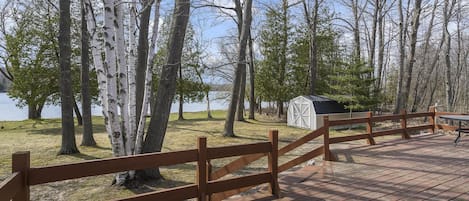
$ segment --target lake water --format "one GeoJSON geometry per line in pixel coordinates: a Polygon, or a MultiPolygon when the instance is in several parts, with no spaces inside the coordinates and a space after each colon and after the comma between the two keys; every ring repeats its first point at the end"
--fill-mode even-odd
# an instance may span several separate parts
{"type": "MultiPolygon", "coordinates": [[[[17,107],[15,100],[11,99],[6,93],[0,93],[0,121],[12,121],[23,120],[27,119],[28,112],[27,107],[21,108],[17,107]]],[[[226,92],[209,92],[211,110],[223,110],[227,109],[229,104],[226,92]]],[[[59,105],[46,105],[42,112],[42,118],[61,118],[61,109],[59,105]]],[[[192,112],[205,111],[207,106],[206,100],[202,101],[203,102],[187,103],[184,104],[184,112],[192,112]]],[[[102,111],[101,106],[96,105],[92,105],[92,114],[98,116],[102,116],[102,111]]],[[[179,106],[178,102],[172,104],[171,112],[174,113],[178,112],[179,106]]]]}

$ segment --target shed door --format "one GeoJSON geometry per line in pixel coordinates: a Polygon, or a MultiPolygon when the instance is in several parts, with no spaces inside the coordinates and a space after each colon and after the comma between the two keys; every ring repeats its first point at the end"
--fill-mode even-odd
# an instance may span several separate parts
{"type": "Polygon", "coordinates": [[[294,125],[295,125],[302,128],[310,128],[310,105],[307,103],[296,103],[294,104],[293,105],[293,119],[294,125]]]}

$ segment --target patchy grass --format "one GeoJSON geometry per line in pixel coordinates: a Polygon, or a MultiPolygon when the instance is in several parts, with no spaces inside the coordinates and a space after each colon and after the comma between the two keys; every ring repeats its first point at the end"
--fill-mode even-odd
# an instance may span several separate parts
{"type": "MultiPolygon", "coordinates": [[[[101,117],[93,117],[95,136],[98,145],[94,147],[79,147],[81,154],[67,155],[56,155],[60,148],[61,136],[60,119],[31,120],[11,122],[0,122],[0,140],[0,182],[11,173],[11,154],[17,151],[31,151],[31,166],[35,167],[76,162],[86,160],[112,157],[110,145],[101,117]]],[[[259,120],[235,123],[236,138],[222,137],[225,113],[224,111],[213,111],[213,119],[206,119],[206,112],[185,113],[186,120],[178,121],[176,113],[171,115],[162,151],[175,151],[196,148],[197,138],[203,136],[208,138],[208,147],[236,144],[243,144],[264,141],[268,141],[268,131],[272,129],[279,129],[279,146],[282,147],[288,143],[310,132],[299,128],[287,127],[285,123],[260,115],[256,116],[259,120]]],[[[45,184],[31,187],[32,200],[107,200],[127,197],[139,193],[151,191],[158,189],[178,186],[194,182],[196,168],[195,163],[188,163],[161,168],[161,171],[166,180],[158,183],[149,183],[137,189],[127,189],[111,186],[112,175],[106,175],[45,184]]],[[[315,141],[302,146],[298,151],[287,153],[285,157],[280,158],[280,164],[292,158],[303,154],[322,144],[322,137],[315,141]]],[[[364,133],[364,128],[350,130],[332,131],[330,136],[343,136],[364,133]]],[[[243,174],[266,167],[266,160],[264,156],[264,159],[256,162],[238,174],[243,174]]],[[[220,167],[232,160],[233,158],[212,160],[215,168],[220,167]]],[[[76,134],[77,145],[81,143],[82,127],[76,127],[76,134]]],[[[363,140],[356,143],[367,143],[363,140]]]]}
{"type": "MultiPolygon", "coordinates": [[[[67,155],[57,155],[61,141],[61,123],[59,119],[31,120],[10,122],[6,121],[0,123],[0,140],[0,181],[8,177],[11,171],[11,154],[17,151],[31,151],[31,166],[36,167],[68,163],[92,159],[112,157],[109,140],[104,127],[102,117],[93,117],[95,136],[98,146],[94,147],[79,147],[81,154],[67,155]]],[[[286,127],[285,123],[275,121],[263,116],[258,116],[259,121],[235,122],[235,132],[238,137],[234,138],[222,137],[225,111],[214,111],[212,114],[215,119],[207,119],[205,112],[191,113],[185,113],[186,120],[177,121],[177,115],[171,115],[164,143],[163,151],[172,151],[196,148],[197,137],[204,136],[208,137],[208,146],[215,146],[250,143],[268,140],[268,131],[272,129],[279,129],[281,145],[305,135],[309,131],[290,127],[286,127]]],[[[32,200],[106,200],[124,197],[161,188],[176,186],[194,182],[195,174],[195,163],[189,163],[162,168],[162,173],[166,180],[160,183],[151,183],[140,188],[130,190],[111,186],[112,175],[106,175],[51,183],[31,187],[32,200]]],[[[76,127],[76,139],[79,146],[82,136],[82,127],[76,127]]],[[[232,159],[213,160],[214,167],[218,167],[232,159]]],[[[265,160],[252,167],[265,167],[265,160]]]]}

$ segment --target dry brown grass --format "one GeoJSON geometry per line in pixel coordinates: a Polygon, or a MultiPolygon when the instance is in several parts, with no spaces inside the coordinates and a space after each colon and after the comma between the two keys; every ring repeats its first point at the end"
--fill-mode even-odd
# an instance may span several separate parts
{"type": "MultiPolygon", "coordinates": [[[[79,147],[81,153],[67,156],[57,155],[60,145],[60,120],[50,119],[34,121],[0,122],[4,128],[0,130],[0,180],[5,179],[11,172],[11,154],[17,151],[31,151],[31,166],[35,167],[74,162],[86,160],[112,157],[109,140],[105,132],[102,118],[95,116],[94,121],[95,138],[98,143],[98,147],[79,147]]],[[[221,111],[213,112],[214,119],[207,119],[205,113],[185,113],[185,121],[177,121],[175,115],[171,116],[164,144],[164,151],[172,151],[196,148],[196,141],[199,136],[206,136],[208,140],[208,146],[215,146],[250,143],[268,140],[268,131],[272,129],[278,129],[280,134],[281,146],[309,132],[301,129],[288,127],[283,123],[261,116],[256,121],[236,122],[235,127],[236,138],[228,138],[222,136],[225,112],[221,111]]],[[[131,190],[111,186],[112,175],[108,175],[58,182],[35,186],[31,187],[33,200],[106,200],[125,197],[138,193],[161,188],[171,187],[194,182],[195,164],[189,163],[162,168],[162,173],[166,180],[159,183],[151,183],[140,188],[131,190]]],[[[249,171],[265,167],[265,161],[259,161],[244,171],[249,171]]],[[[214,167],[218,167],[232,159],[213,160],[214,167]]],[[[81,128],[77,126],[77,144],[81,143],[81,128]]]]}
{"type": "MultiPolygon", "coordinates": [[[[86,160],[112,157],[109,140],[105,131],[102,118],[95,116],[94,121],[95,138],[98,143],[98,147],[79,147],[81,153],[67,156],[57,155],[60,145],[60,120],[54,119],[41,120],[37,121],[0,122],[0,126],[4,127],[0,132],[0,181],[4,179],[11,173],[11,154],[17,151],[31,151],[31,166],[35,167],[74,162],[86,160]]],[[[208,138],[208,146],[218,146],[236,144],[243,144],[264,141],[268,141],[268,131],[272,129],[279,129],[279,147],[282,147],[288,143],[310,132],[299,128],[286,127],[286,123],[258,114],[256,121],[235,122],[235,132],[238,137],[230,138],[222,136],[225,112],[221,111],[213,111],[214,119],[207,119],[205,112],[191,113],[185,113],[185,121],[176,121],[176,114],[171,116],[164,144],[163,152],[196,148],[197,137],[204,136],[208,138]]],[[[148,183],[137,189],[128,189],[111,186],[112,175],[108,175],[57,182],[31,187],[32,200],[106,200],[127,197],[137,193],[146,192],[158,189],[178,186],[194,182],[195,174],[195,163],[190,163],[161,168],[162,173],[166,180],[161,182],[148,183]]],[[[280,158],[280,164],[294,157],[307,152],[322,144],[323,139],[319,138],[280,158]]],[[[244,174],[267,167],[265,158],[256,162],[236,174],[244,174]]],[[[351,130],[332,131],[330,136],[340,136],[364,133],[364,128],[351,130]]],[[[212,160],[213,167],[220,167],[232,160],[234,158],[212,160]]],[[[77,144],[81,143],[81,127],[77,127],[77,144]]],[[[367,143],[363,139],[355,143],[367,143]]]]}

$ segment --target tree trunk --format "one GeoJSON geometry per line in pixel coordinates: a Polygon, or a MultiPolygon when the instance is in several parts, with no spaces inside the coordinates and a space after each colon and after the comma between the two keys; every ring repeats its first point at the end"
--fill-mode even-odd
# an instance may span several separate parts
{"type": "Polygon", "coordinates": [[[68,154],[79,153],[76,145],[75,136],[73,113],[73,96],[72,87],[71,64],[71,32],[70,25],[71,27],[70,8],[70,0],[60,0],[59,5],[60,9],[59,30],[59,51],[60,53],[59,58],[60,70],[61,74],[60,79],[61,105],[62,127],[62,139],[61,148],[58,154],[68,154]]]}
{"type": "Polygon", "coordinates": [[[453,107],[454,94],[453,87],[453,82],[451,76],[451,60],[450,56],[451,52],[451,37],[449,31],[449,21],[452,14],[452,10],[455,0],[452,0],[453,3],[450,3],[450,0],[446,0],[444,1],[443,22],[444,22],[443,27],[443,31],[445,42],[445,50],[444,54],[445,62],[445,83],[446,101],[447,105],[446,106],[446,111],[448,112],[452,112],[454,108],[453,107]]]}
{"type": "Polygon", "coordinates": [[[131,131],[129,125],[130,118],[129,113],[129,95],[128,90],[129,86],[128,79],[128,72],[127,67],[125,39],[124,26],[124,5],[122,0],[116,0],[115,4],[114,13],[115,18],[114,27],[115,32],[116,36],[116,48],[117,64],[118,92],[117,91],[118,98],[118,104],[120,111],[120,122],[122,135],[124,140],[125,150],[126,155],[132,155],[135,143],[134,139],[131,138],[131,131]]]}
{"type": "Polygon", "coordinates": [[[407,109],[407,104],[411,85],[413,68],[415,61],[415,55],[418,30],[420,22],[421,4],[422,0],[415,0],[413,15],[412,24],[412,31],[410,37],[410,49],[405,70],[407,71],[404,74],[405,82],[400,95],[401,97],[401,101],[400,105],[401,105],[403,109],[407,109]]]}
{"type": "Polygon", "coordinates": [[[245,64],[243,70],[242,68],[241,76],[241,80],[239,92],[239,96],[236,115],[236,120],[239,121],[245,121],[244,116],[244,111],[245,107],[244,106],[244,102],[246,83],[246,66],[245,64]]]}
{"type": "Polygon", "coordinates": [[[91,42],[90,43],[93,62],[94,66],[96,70],[98,83],[99,95],[101,103],[102,108],[103,108],[102,112],[105,120],[105,126],[107,131],[111,131],[110,125],[106,121],[108,114],[106,109],[108,104],[108,100],[106,95],[107,91],[107,81],[102,54],[102,43],[96,28],[97,25],[93,10],[93,6],[90,0],[85,0],[85,10],[87,21],[87,26],[90,37],[91,42]]]}
{"type": "Polygon", "coordinates": [[[92,124],[91,101],[89,75],[89,65],[90,67],[89,59],[90,61],[89,54],[89,35],[87,25],[86,13],[84,0],[81,0],[81,90],[82,102],[83,124],[83,135],[81,145],[84,146],[95,146],[96,142],[93,135],[92,124]]]}
{"type": "MultiPolygon", "coordinates": [[[[128,128],[130,132],[130,137],[132,141],[136,143],[138,129],[137,113],[136,104],[137,106],[136,99],[136,73],[135,75],[136,67],[136,56],[137,58],[136,51],[136,31],[137,33],[136,24],[137,17],[136,4],[136,0],[132,0],[129,4],[128,12],[129,14],[129,20],[128,24],[129,28],[128,49],[128,58],[127,67],[128,81],[129,87],[128,85],[129,103],[129,123],[128,128]]],[[[139,145],[135,144],[132,151],[135,155],[135,146],[139,145]]],[[[132,180],[133,178],[134,174],[131,171],[130,176],[132,180]]]]}
{"type": "Polygon", "coordinates": [[[154,2],[151,0],[143,0],[143,6],[142,4],[143,9],[140,14],[140,19],[139,34],[137,50],[136,78],[136,118],[137,116],[136,122],[139,122],[140,115],[142,111],[143,102],[144,98],[145,82],[145,72],[147,67],[148,55],[148,51],[149,47],[148,42],[149,22],[151,13],[151,4],[154,2]]]}
{"type": "Polygon", "coordinates": [[[83,124],[83,118],[80,111],[77,103],[74,97],[73,99],[73,109],[76,115],[78,124],[80,126],[84,125],[83,124]]]}
{"type": "Polygon", "coordinates": [[[320,4],[319,0],[315,0],[314,7],[312,11],[312,16],[309,15],[309,11],[307,6],[306,4],[306,0],[302,0],[305,18],[308,25],[308,33],[310,46],[309,47],[309,74],[310,72],[309,79],[309,87],[310,85],[309,91],[310,95],[315,95],[316,93],[316,80],[318,64],[317,54],[317,32],[318,16],[319,4],[320,4]]]}
{"type": "MultiPolygon", "coordinates": [[[[411,112],[416,112],[418,109],[418,105],[424,105],[420,102],[423,98],[423,94],[428,87],[427,83],[430,81],[432,73],[436,65],[440,51],[445,40],[442,39],[436,53],[433,58],[433,62],[429,68],[427,68],[427,61],[428,57],[428,53],[430,45],[430,40],[432,36],[434,24],[435,15],[438,5],[439,0],[435,0],[433,6],[431,17],[425,36],[423,51],[423,56],[421,64],[422,68],[426,68],[422,73],[418,73],[417,80],[420,80],[421,77],[423,77],[423,85],[417,82],[414,86],[414,99],[411,108],[411,112]]],[[[426,111],[428,108],[423,109],[426,111]]]]}
{"type": "MultiPolygon", "coordinates": [[[[236,121],[244,121],[244,99],[245,95],[246,77],[246,66],[245,64],[243,68],[242,68],[240,73],[241,79],[239,86],[239,95],[237,101],[236,111],[235,116],[236,121]]],[[[242,24],[243,20],[243,16],[242,5],[240,0],[234,0],[235,8],[235,12],[237,17],[238,39],[239,40],[241,40],[242,24]]]]}
{"type": "Polygon", "coordinates": [[[253,41],[251,33],[251,31],[250,30],[249,39],[249,56],[250,60],[249,65],[250,85],[250,90],[249,109],[249,119],[254,120],[255,118],[255,109],[256,105],[255,92],[255,79],[254,60],[253,45],[253,41]]]}
{"type": "MultiPolygon", "coordinates": [[[[143,139],[146,122],[146,116],[148,109],[150,101],[151,102],[153,94],[153,79],[152,81],[155,54],[156,50],[155,51],[156,45],[156,41],[158,34],[158,24],[160,17],[160,0],[157,0],[155,4],[155,14],[153,19],[154,21],[152,30],[152,34],[150,47],[150,51],[148,57],[149,60],[146,68],[145,77],[145,84],[144,99],[142,105],[142,110],[140,113],[136,136],[135,151],[136,154],[141,154],[143,147],[143,139]]],[[[134,95],[130,97],[135,97],[134,95]]]]}
{"type": "Polygon", "coordinates": [[[240,37],[240,41],[238,52],[238,58],[237,67],[235,71],[233,82],[232,91],[232,97],[229,105],[223,133],[224,136],[231,137],[235,137],[234,130],[234,123],[235,115],[237,104],[239,97],[239,92],[241,81],[242,73],[242,69],[245,68],[246,62],[246,51],[247,41],[251,24],[251,14],[252,0],[246,0],[244,9],[243,14],[244,14],[242,24],[242,29],[240,37]]]}
{"type": "Polygon", "coordinates": [[[378,18],[381,9],[381,5],[380,0],[374,0],[374,12],[372,18],[372,28],[371,37],[369,54],[368,61],[368,66],[374,69],[376,69],[374,65],[375,60],[376,40],[378,25],[378,18]]]}
{"type": "Polygon", "coordinates": [[[359,63],[361,59],[361,53],[360,34],[360,29],[359,25],[360,17],[358,6],[358,0],[351,0],[352,6],[352,11],[354,19],[353,35],[354,41],[354,48],[353,55],[355,63],[359,63]]]}
{"type": "Polygon", "coordinates": [[[385,48],[384,37],[385,28],[384,24],[384,20],[385,16],[382,11],[383,11],[383,7],[385,4],[386,0],[382,0],[379,11],[378,16],[378,33],[379,37],[378,48],[378,57],[377,70],[376,87],[376,91],[377,91],[381,90],[382,76],[382,74],[384,66],[384,52],[385,48]]]}
{"type": "MultiPolygon", "coordinates": [[[[116,2],[113,0],[104,0],[104,40],[105,46],[104,53],[104,71],[106,74],[106,84],[107,108],[104,109],[107,111],[106,123],[109,124],[107,131],[110,137],[113,154],[115,157],[127,155],[125,147],[124,136],[120,122],[120,118],[118,112],[118,99],[117,76],[116,41],[116,34],[114,28],[116,22],[116,18],[114,8],[116,2]]],[[[122,185],[126,182],[127,173],[118,173],[115,178],[115,185],[122,185]]]]}
{"type": "MultiPolygon", "coordinates": [[[[407,20],[404,18],[402,0],[398,0],[399,20],[400,18],[399,27],[399,72],[397,88],[397,92],[395,104],[394,114],[398,114],[404,107],[402,99],[403,99],[402,95],[405,69],[404,67],[405,61],[405,46],[406,42],[407,26],[407,20]]],[[[407,13],[406,16],[408,16],[407,13]]]]}
{"type": "Polygon", "coordinates": [[[39,119],[41,118],[41,112],[38,107],[37,105],[33,104],[28,104],[28,119],[34,119],[32,120],[39,119]]]}
{"type": "MultiPolygon", "coordinates": [[[[177,71],[181,63],[182,49],[183,49],[185,34],[189,18],[190,4],[190,0],[175,0],[175,6],[171,28],[171,33],[169,36],[168,51],[168,55],[166,59],[166,63],[163,67],[161,73],[161,78],[159,82],[155,103],[152,107],[152,114],[148,131],[143,144],[143,153],[148,153],[159,152],[161,151],[170,113],[171,104],[176,91],[176,81],[177,71]]],[[[154,169],[150,169],[139,171],[139,175],[143,178],[147,179],[151,178],[158,179],[162,178],[158,168],[154,169]]]]}
{"type": "Polygon", "coordinates": [[[212,119],[213,117],[211,113],[210,102],[209,91],[206,91],[206,95],[207,107],[207,117],[208,119],[212,119]]]}
{"type": "Polygon", "coordinates": [[[280,119],[284,113],[283,102],[281,101],[277,101],[277,117],[280,119]]]}
{"type": "MultiPolygon", "coordinates": [[[[179,101],[178,116],[178,120],[184,120],[183,113],[184,93],[183,95],[182,89],[179,93],[179,101]]],[[[179,80],[182,84],[183,79],[182,74],[182,67],[183,66],[179,65],[179,80]]]]}

